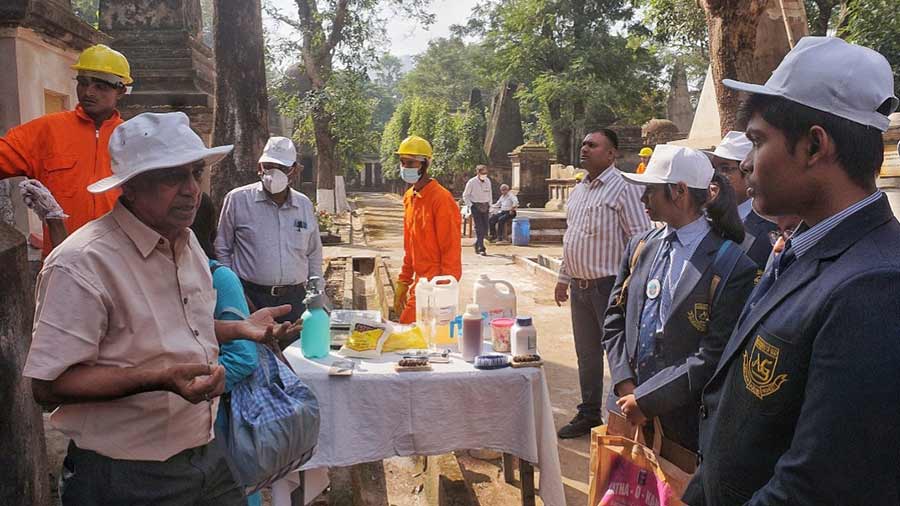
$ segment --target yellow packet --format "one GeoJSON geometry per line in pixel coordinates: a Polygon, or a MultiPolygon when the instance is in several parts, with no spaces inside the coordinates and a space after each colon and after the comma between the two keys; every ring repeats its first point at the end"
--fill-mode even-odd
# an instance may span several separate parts
{"type": "Polygon", "coordinates": [[[382,345],[382,353],[400,350],[413,349],[427,349],[428,347],[423,331],[420,327],[414,327],[409,330],[402,332],[391,333],[382,345]]]}
{"type": "Polygon", "coordinates": [[[384,327],[377,327],[360,323],[355,323],[352,327],[351,332],[345,345],[348,348],[357,352],[376,350],[378,343],[385,331],[384,327]]]}

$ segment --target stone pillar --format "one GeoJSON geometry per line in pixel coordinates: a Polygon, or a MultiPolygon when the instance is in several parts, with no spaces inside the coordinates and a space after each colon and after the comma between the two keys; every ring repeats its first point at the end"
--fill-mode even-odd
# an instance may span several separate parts
{"type": "Polygon", "coordinates": [[[694,111],[693,107],[691,103],[686,74],[684,65],[680,59],[675,63],[670,83],[669,94],[667,101],[666,112],[667,119],[673,122],[677,127],[679,132],[688,132],[693,121],[694,111]]]}
{"type": "Polygon", "coordinates": [[[33,399],[29,380],[21,377],[31,340],[32,320],[34,312],[32,280],[27,261],[27,248],[24,237],[15,229],[0,221],[0,265],[4,266],[0,271],[0,308],[0,367],[0,463],[0,504],[12,506],[50,505],[50,490],[48,478],[48,469],[41,411],[33,399]]]}
{"type": "Polygon", "coordinates": [[[213,124],[215,75],[213,52],[202,40],[202,20],[199,0],[100,0],[100,29],[113,37],[112,47],[121,52],[128,58],[134,80],[133,91],[121,101],[119,108],[125,120],[143,112],[165,112],[182,111],[190,117],[191,125],[206,142],[210,141],[213,124]]]}
{"type": "Polygon", "coordinates": [[[511,190],[514,191],[519,201],[520,207],[542,207],[547,203],[548,189],[548,178],[550,174],[550,151],[542,144],[529,142],[516,148],[509,156],[512,167],[512,179],[511,190]]]}
{"type": "Polygon", "coordinates": [[[518,103],[514,96],[517,88],[516,84],[504,82],[492,102],[491,113],[485,137],[484,150],[488,157],[490,167],[492,172],[503,172],[496,169],[509,169],[508,153],[523,144],[524,140],[519,107],[518,103]]]}

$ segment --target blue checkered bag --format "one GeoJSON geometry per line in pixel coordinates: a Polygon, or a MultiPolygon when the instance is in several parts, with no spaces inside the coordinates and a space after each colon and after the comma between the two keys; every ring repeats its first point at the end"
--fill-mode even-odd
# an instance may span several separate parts
{"type": "Polygon", "coordinates": [[[237,483],[248,496],[296,469],[311,458],[318,439],[320,418],[318,401],[310,389],[266,346],[258,345],[259,365],[251,375],[234,387],[230,395],[230,404],[226,410],[228,414],[222,427],[223,441],[228,462],[237,483]]]}

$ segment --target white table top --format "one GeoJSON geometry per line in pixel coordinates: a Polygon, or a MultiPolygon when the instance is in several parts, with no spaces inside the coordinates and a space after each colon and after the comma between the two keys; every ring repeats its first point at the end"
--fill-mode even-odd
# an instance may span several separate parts
{"type": "Polygon", "coordinates": [[[542,368],[505,368],[494,370],[478,370],[455,354],[449,364],[432,364],[433,371],[413,372],[396,372],[393,367],[400,356],[389,352],[379,359],[352,359],[358,364],[351,377],[328,376],[328,371],[333,361],[342,357],[334,353],[321,359],[311,360],[303,357],[298,342],[285,350],[285,355],[297,374],[312,390],[319,400],[321,421],[318,446],[312,459],[303,466],[304,470],[326,467],[346,466],[398,456],[446,454],[454,450],[488,448],[512,454],[534,464],[540,469],[539,494],[547,506],[565,505],[565,501],[549,392],[542,368]]]}

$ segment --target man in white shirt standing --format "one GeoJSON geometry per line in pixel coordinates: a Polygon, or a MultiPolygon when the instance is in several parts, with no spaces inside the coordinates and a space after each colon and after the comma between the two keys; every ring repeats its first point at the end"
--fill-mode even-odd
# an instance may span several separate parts
{"type": "Polygon", "coordinates": [[[493,212],[496,212],[490,216],[489,223],[490,228],[489,235],[489,239],[492,243],[496,240],[502,241],[506,240],[504,236],[506,223],[514,217],[518,203],[517,197],[510,192],[510,188],[507,184],[503,184],[499,187],[500,195],[498,201],[491,206],[493,212]]]}
{"type": "Polygon", "coordinates": [[[305,309],[306,282],[310,277],[322,277],[322,247],[317,220],[313,205],[309,198],[289,186],[299,172],[296,149],[292,141],[284,137],[273,137],[268,140],[257,167],[261,181],[231,190],[224,199],[215,242],[215,252],[219,262],[233,270],[240,278],[246,294],[253,306],[250,310],[289,304],[293,310],[279,321],[295,321],[305,309]]]}
{"type": "Polygon", "coordinates": [[[576,185],[567,202],[567,228],[563,241],[563,256],[554,297],[558,305],[568,300],[571,291],[571,313],[582,400],[576,416],[557,433],[560,438],[574,438],[588,434],[593,426],[602,424],[601,411],[604,400],[603,393],[604,365],[603,328],[606,309],[625,248],[632,236],[650,229],[651,224],[642,204],[640,188],[626,182],[614,164],[618,148],[618,135],[610,129],[602,129],[587,134],[582,143],[581,152],[581,166],[588,172],[583,181],[576,185]]]}
{"type": "Polygon", "coordinates": [[[487,167],[479,164],[476,168],[476,175],[469,180],[466,185],[463,194],[463,198],[465,205],[469,207],[473,219],[476,236],[474,247],[476,254],[486,255],[486,249],[484,245],[484,240],[489,228],[489,213],[492,200],[492,191],[491,182],[487,175],[487,167]]]}

